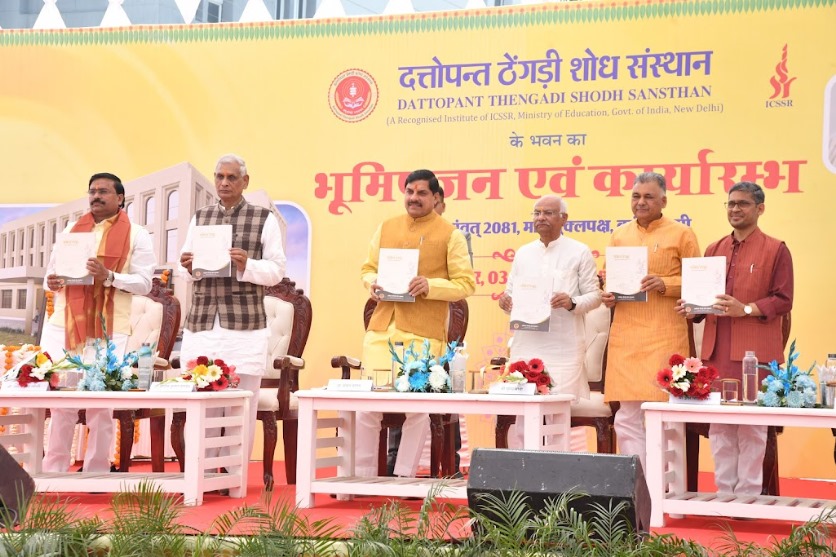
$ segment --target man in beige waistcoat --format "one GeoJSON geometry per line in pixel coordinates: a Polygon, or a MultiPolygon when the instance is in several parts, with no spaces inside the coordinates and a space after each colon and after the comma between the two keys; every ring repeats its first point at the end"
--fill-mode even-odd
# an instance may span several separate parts
{"type": "MultiPolygon", "coordinates": [[[[437,178],[430,170],[416,170],[405,179],[404,203],[406,214],[387,220],[378,227],[371,241],[367,258],[361,269],[361,278],[372,299],[378,302],[365,334],[362,361],[365,370],[391,368],[388,342],[403,342],[406,347],[414,341],[417,349],[428,338],[432,353],[440,356],[445,350],[449,302],[465,298],[475,291],[475,282],[465,239],[462,233],[434,211],[436,195],[441,189],[437,178]],[[415,302],[382,301],[379,296],[380,287],[377,281],[380,248],[419,249],[418,274],[409,282],[409,293],[415,297],[415,302]]],[[[378,412],[362,412],[357,415],[356,448],[355,462],[357,476],[377,476],[377,450],[382,414],[378,412]]],[[[407,414],[394,472],[398,476],[414,476],[420,460],[421,450],[429,429],[428,414],[407,414]]]]}

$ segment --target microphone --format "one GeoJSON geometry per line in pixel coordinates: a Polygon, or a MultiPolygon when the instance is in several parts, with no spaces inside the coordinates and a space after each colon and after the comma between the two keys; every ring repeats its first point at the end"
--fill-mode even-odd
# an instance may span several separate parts
{"type": "Polygon", "coordinates": [[[470,259],[471,265],[472,268],[473,266],[473,254],[471,240],[471,232],[469,231],[464,231],[464,236],[466,240],[468,253],[470,259]]]}

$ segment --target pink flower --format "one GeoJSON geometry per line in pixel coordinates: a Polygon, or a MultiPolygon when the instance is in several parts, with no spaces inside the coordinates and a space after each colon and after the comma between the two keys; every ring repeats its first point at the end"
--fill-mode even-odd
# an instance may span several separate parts
{"type": "Polygon", "coordinates": [[[684,360],[683,364],[689,372],[693,373],[697,373],[703,365],[701,360],[699,358],[689,357],[684,360]]]}
{"type": "Polygon", "coordinates": [[[195,359],[190,359],[192,360],[188,360],[186,365],[186,369],[194,369],[197,365],[197,360],[195,359]]]}

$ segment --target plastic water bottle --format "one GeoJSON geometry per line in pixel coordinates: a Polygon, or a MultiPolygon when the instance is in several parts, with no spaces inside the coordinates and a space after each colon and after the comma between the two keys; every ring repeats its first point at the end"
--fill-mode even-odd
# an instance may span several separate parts
{"type": "Polygon", "coordinates": [[[820,382],[821,404],[823,408],[834,408],[834,398],[836,398],[836,386],[829,386],[828,383],[832,383],[836,378],[836,353],[829,353],[825,363],[825,367],[821,372],[820,382]]]}
{"type": "Polygon", "coordinates": [[[753,403],[757,402],[758,384],[758,371],[757,373],[758,360],[754,351],[746,351],[745,356],[742,361],[743,403],[753,403]]]}
{"type": "Polygon", "coordinates": [[[138,352],[138,388],[146,390],[150,389],[151,377],[154,365],[154,356],[149,343],[143,343],[138,352]]]}
{"type": "MultiPolygon", "coordinates": [[[[400,371],[400,365],[394,357],[392,358],[391,377],[391,386],[394,390],[395,386],[395,383],[400,371]]],[[[402,341],[398,341],[394,343],[395,352],[400,358],[403,362],[404,354],[404,345],[402,341]]]]}
{"type": "Polygon", "coordinates": [[[451,386],[452,393],[463,393],[465,390],[466,379],[467,361],[468,356],[465,350],[465,345],[463,342],[462,345],[456,347],[453,358],[450,362],[451,386]]]}

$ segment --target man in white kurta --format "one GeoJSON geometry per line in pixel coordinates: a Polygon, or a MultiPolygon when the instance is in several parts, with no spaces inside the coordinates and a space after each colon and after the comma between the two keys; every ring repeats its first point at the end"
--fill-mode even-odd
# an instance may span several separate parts
{"type": "MultiPolygon", "coordinates": [[[[265,372],[269,336],[263,304],[263,287],[277,284],[284,277],[286,260],[278,220],[268,209],[248,204],[242,195],[249,182],[245,161],[235,155],[225,155],[218,161],[215,171],[215,186],[220,199],[218,204],[201,208],[192,220],[181,252],[180,273],[183,279],[193,283],[192,303],[184,327],[181,351],[181,365],[200,356],[219,358],[233,366],[240,379],[239,388],[254,393],[250,399],[250,434],[246,444],[248,456],[252,451],[261,379],[265,372]],[[232,276],[228,278],[204,278],[198,281],[192,274],[193,252],[193,239],[196,227],[205,224],[230,224],[233,228],[233,239],[230,257],[232,276]]],[[[206,457],[215,457],[218,449],[209,449],[206,457]]],[[[217,436],[221,431],[209,430],[207,434],[217,436]]],[[[235,467],[228,467],[231,473],[235,467]]]]}
{"type": "MultiPolygon", "coordinates": [[[[500,308],[507,312],[512,311],[515,281],[527,277],[549,277],[552,283],[551,308],[549,331],[517,331],[514,335],[510,351],[510,361],[541,359],[552,380],[552,393],[572,394],[576,398],[589,398],[589,388],[583,369],[585,346],[583,315],[600,305],[601,295],[594,258],[586,245],[561,233],[568,216],[566,204],[560,197],[549,195],[538,200],[534,207],[533,225],[540,238],[519,248],[514,258],[505,291],[499,298],[500,308]]],[[[509,448],[521,448],[523,444],[524,417],[518,416],[515,424],[509,432],[509,448]]],[[[586,442],[582,427],[572,433],[572,450],[585,450],[586,442]]]]}

